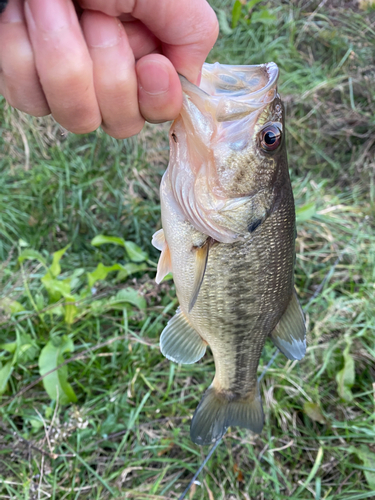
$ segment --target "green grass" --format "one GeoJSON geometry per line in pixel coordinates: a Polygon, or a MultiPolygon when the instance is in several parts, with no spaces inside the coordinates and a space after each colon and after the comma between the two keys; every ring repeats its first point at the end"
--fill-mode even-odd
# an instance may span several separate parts
{"type": "MultiPolygon", "coordinates": [[[[2,100],[0,138],[0,218],[1,298],[7,297],[20,303],[26,311],[10,314],[6,308],[0,312],[0,343],[27,338],[31,347],[17,359],[5,393],[0,400],[0,497],[15,499],[177,499],[209,450],[192,444],[189,437],[190,417],[214,374],[211,355],[194,365],[176,366],[159,354],[158,336],[177,305],[172,281],[156,286],[154,279],[158,253],[149,242],[154,231],[160,227],[158,186],[168,158],[167,126],[148,126],[136,140],[116,141],[99,132],[84,136],[64,135],[51,119],[33,119],[9,108],[2,100]],[[61,262],[62,278],[70,278],[71,292],[79,297],[77,317],[70,323],[49,311],[48,295],[41,279],[46,271],[36,259],[18,263],[18,253],[33,247],[51,264],[51,254],[71,243],[61,262]],[[69,380],[78,402],[64,405],[50,398],[39,380],[38,356],[47,343],[66,335],[74,344],[74,353],[66,353],[69,380]],[[119,236],[140,246],[148,255],[142,270],[127,276],[113,272],[97,283],[95,296],[88,293],[86,273],[94,270],[98,264],[130,263],[121,245],[91,246],[95,234],[119,236]],[[113,298],[124,286],[134,288],[147,301],[144,309],[125,303],[114,306],[113,298]]],[[[353,1],[341,9],[338,2],[262,3],[271,17],[268,24],[247,21],[244,11],[236,28],[231,31],[231,2],[215,0],[214,5],[221,17],[222,34],[209,59],[232,64],[254,64],[274,60],[280,67],[280,90],[287,109],[287,147],[298,216],[296,286],[307,316],[309,349],[301,363],[287,361],[280,353],[260,385],[267,421],[260,437],[239,429],[230,429],[187,498],[200,499],[234,499],[349,500],[374,498],[375,470],[375,316],[375,233],[374,229],[375,107],[375,10],[360,11],[353,1]],[[327,274],[323,289],[311,300],[327,274]]],[[[273,345],[266,343],[258,373],[273,355],[273,345]]],[[[12,357],[5,349],[0,354],[2,365],[12,357]]]]}

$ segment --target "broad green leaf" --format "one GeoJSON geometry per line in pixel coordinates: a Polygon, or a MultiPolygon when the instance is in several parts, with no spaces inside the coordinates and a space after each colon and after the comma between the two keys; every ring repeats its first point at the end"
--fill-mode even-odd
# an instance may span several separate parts
{"type": "Polygon", "coordinates": [[[13,361],[9,361],[3,365],[0,369],[0,395],[1,395],[6,391],[9,379],[13,369],[13,361]]]}
{"type": "Polygon", "coordinates": [[[111,266],[106,266],[101,263],[99,263],[95,270],[90,273],[87,273],[88,283],[89,288],[91,289],[92,287],[97,281],[106,279],[107,276],[109,272],[123,270],[123,266],[119,264],[115,264],[111,266]]]}
{"type": "Polygon", "coordinates": [[[354,384],[355,378],[355,373],[354,360],[350,353],[350,342],[348,342],[346,347],[343,353],[344,361],[344,365],[342,369],[336,374],[336,381],[338,385],[338,393],[342,399],[348,402],[352,401],[353,395],[351,389],[354,384]]]}
{"type": "Polygon", "coordinates": [[[242,7],[242,3],[238,0],[236,0],[233,6],[232,13],[232,29],[235,29],[241,16],[242,7]]]}
{"type": "Polygon", "coordinates": [[[86,274],[86,270],[83,268],[78,268],[73,271],[73,272],[69,277],[71,289],[72,290],[83,284],[83,279],[80,277],[86,274]]]}
{"type": "Polygon", "coordinates": [[[36,358],[36,356],[39,350],[38,346],[34,343],[30,343],[28,344],[22,344],[17,351],[16,355],[17,354],[14,358],[14,364],[17,362],[24,363],[22,362],[30,361],[36,358]]]}
{"type": "Polygon", "coordinates": [[[119,245],[125,248],[130,259],[136,262],[141,262],[147,259],[148,257],[147,253],[142,250],[141,248],[131,241],[127,241],[122,238],[118,237],[113,237],[102,235],[98,235],[92,240],[91,244],[94,246],[98,246],[109,243],[119,245]]]}
{"type": "Polygon", "coordinates": [[[217,14],[220,28],[220,31],[225,35],[230,35],[234,32],[233,31],[230,27],[228,22],[227,15],[226,11],[222,9],[219,9],[217,14]]]}
{"type": "Polygon", "coordinates": [[[168,281],[173,279],[173,273],[171,272],[167,274],[162,280],[162,282],[168,281]]]}
{"type": "Polygon", "coordinates": [[[312,217],[316,215],[316,207],[315,203],[310,203],[306,204],[301,207],[296,208],[296,218],[297,222],[300,222],[312,219],[312,217]]]}
{"type": "Polygon", "coordinates": [[[365,467],[373,471],[365,470],[364,472],[367,482],[371,489],[375,492],[375,453],[371,451],[366,445],[363,444],[357,447],[353,446],[349,448],[350,453],[355,453],[359,459],[363,461],[365,467]]]}
{"type": "Polygon", "coordinates": [[[36,305],[37,310],[39,311],[43,310],[43,309],[45,305],[44,300],[44,296],[40,293],[36,293],[34,297],[34,301],[36,305]]]}
{"type": "Polygon", "coordinates": [[[30,425],[31,424],[33,431],[37,431],[41,428],[44,426],[42,425],[44,425],[42,420],[35,418],[31,418],[29,421],[30,425]]]}
{"type": "Polygon", "coordinates": [[[17,342],[16,340],[17,348],[13,360],[13,364],[22,363],[35,359],[39,351],[39,349],[36,343],[30,334],[21,333],[23,334],[17,333],[17,342]]]}
{"type": "Polygon", "coordinates": [[[126,263],[118,273],[115,281],[118,282],[124,280],[130,275],[143,270],[147,269],[147,265],[144,263],[139,264],[133,263],[126,263]]]}
{"type": "Polygon", "coordinates": [[[8,342],[10,343],[6,343],[0,344],[0,349],[8,351],[8,352],[13,354],[16,351],[17,347],[17,342],[8,342]]]}
{"type": "Polygon", "coordinates": [[[39,350],[36,344],[31,335],[23,333],[21,334],[17,333],[17,337],[16,341],[8,343],[0,344],[0,349],[3,349],[14,355],[12,361],[13,366],[19,362],[24,362],[29,361],[35,358],[39,350]]]}
{"type": "Polygon", "coordinates": [[[71,298],[67,298],[67,302],[64,307],[65,314],[64,315],[65,322],[69,325],[73,323],[76,316],[77,316],[78,310],[77,306],[75,304],[75,299],[76,298],[72,297],[71,298]]]}
{"type": "Polygon", "coordinates": [[[124,238],[101,235],[98,235],[94,237],[94,239],[90,243],[94,246],[100,246],[104,244],[113,244],[125,247],[125,242],[124,238]]]}
{"type": "Polygon", "coordinates": [[[50,273],[47,273],[41,280],[47,291],[49,295],[51,302],[57,302],[62,297],[70,298],[71,294],[71,290],[70,279],[64,280],[59,280],[56,278],[52,278],[50,273]]]}
{"type": "Polygon", "coordinates": [[[140,262],[145,261],[148,257],[147,253],[142,250],[139,246],[134,243],[130,241],[126,241],[125,243],[125,247],[128,255],[130,259],[131,260],[135,262],[140,262]]]}
{"type": "Polygon", "coordinates": [[[272,14],[266,9],[262,9],[262,10],[254,12],[251,17],[251,23],[261,23],[267,25],[274,24],[276,21],[276,16],[272,14]]]}
{"type": "Polygon", "coordinates": [[[13,300],[8,297],[3,297],[0,301],[0,309],[3,309],[6,313],[10,314],[14,314],[25,311],[24,307],[17,301],[13,300]]]}
{"type": "Polygon", "coordinates": [[[59,316],[65,315],[64,314],[64,307],[62,305],[58,305],[58,306],[52,308],[48,310],[48,314],[53,314],[59,316]]]}
{"type": "Polygon", "coordinates": [[[112,306],[115,304],[125,303],[129,303],[141,309],[145,309],[147,304],[145,299],[135,290],[129,287],[119,291],[116,295],[112,300],[110,304],[112,306]]]}
{"type": "Polygon", "coordinates": [[[49,269],[50,272],[53,278],[57,277],[60,274],[61,270],[60,261],[62,257],[69,248],[71,246],[70,244],[68,245],[62,249],[53,253],[53,261],[49,269]]]}
{"type": "Polygon", "coordinates": [[[326,420],[322,413],[320,406],[316,403],[312,402],[305,402],[303,406],[303,409],[309,418],[322,424],[326,424],[326,420]]]}
{"type": "Polygon", "coordinates": [[[73,352],[74,348],[73,341],[66,336],[59,338],[50,340],[42,350],[39,359],[39,369],[41,376],[52,370],[55,370],[50,374],[43,378],[43,385],[50,398],[54,400],[58,400],[60,404],[66,404],[70,402],[76,402],[77,398],[72,387],[68,382],[68,369],[67,365],[56,371],[56,367],[64,361],[63,354],[67,352],[73,352]]]}
{"type": "Polygon", "coordinates": [[[250,0],[250,1],[246,3],[246,6],[248,10],[251,10],[254,6],[263,1],[264,0],[250,0]]]}
{"type": "Polygon", "coordinates": [[[130,275],[135,273],[146,269],[147,268],[146,264],[142,263],[143,264],[129,263],[128,263],[123,266],[123,270],[127,272],[130,275]]]}
{"type": "Polygon", "coordinates": [[[25,261],[26,260],[36,260],[38,261],[46,267],[47,267],[47,263],[45,259],[40,252],[37,251],[33,249],[27,248],[20,253],[18,260],[21,263],[25,261]]]}

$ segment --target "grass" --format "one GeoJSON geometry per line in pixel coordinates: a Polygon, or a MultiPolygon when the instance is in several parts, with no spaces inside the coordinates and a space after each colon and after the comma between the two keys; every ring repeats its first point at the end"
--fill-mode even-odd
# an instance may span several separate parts
{"type": "MultiPolygon", "coordinates": [[[[116,141],[99,132],[83,136],[66,135],[51,119],[33,119],[11,109],[2,100],[0,148],[0,218],[1,296],[19,302],[25,311],[11,314],[3,301],[0,322],[1,343],[27,338],[27,355],[19,354],[0,404],[0,497],[13,499],[177,499],[209,450],[192,444],[189,437],[190,417],[214,374],[211,355],[192,366],[176,365],[163,358],[158,349],[159,335],[177,305],[172,281],[156,286],[154,279],[158,252],[149,244],[153,232],[160,227],[158,186],[168,158],[167,125],[148,127],[135,139],[116,141]],[[39,251],[50,266],[53,252],[71,244],[61,262],[61,277],[68,279],[73,294],[78,297],[77,314],[72,322],[48,311],[50,298],[41,279],[46,272],[38,260],[17,261],[19,253],[31,248],[39,251]],[[56,341],[65,336],[74,343],[74,352],[64,353],[69,379],[78,401],[67,405],[50,398],[39,379],[38,356],[50,340],[56,341]],[[86,275],[99,265],[128,264],[130,259],[120,245],[93,246],[90,241],[100,233],[134,242],[148,254],[142,268],[134,273],[111,272],[88,293],[86,275]],[[147,303],[141,307],[112,300],[123,287],[133,288],[147,303]]],[[[280,90],[287,109],[288,153],[298,217],[296,286],[307,317],[309,351],[299,364],[278,356],[261,383],[266,420],[261,436],[231,428],[189,494],[190,499],[299,499],[355,500],[374,498],[375,480],[375,321],[374,317],[375,249],[374,215],[375,123],[375,10],[361,11],[356,2],[319,2],[262,3],[254,8],[258,13],[264,5],[269,18],[264,22],[249,21],[244,9],[235,28],[231,28],[231,2],[215,0],[214,5],[221,19],[221,36],[209,59],[234,64],[260,63],[273,60],[281,67],[280,90]]],[[[273,345],[266,343],[259,374],[272,356],[273,345]]],[[[4,365],[12,356],[3,349],[0,360],[4,365]]],[[[57,303],[66,308],[63,297],[57,303]]]]}

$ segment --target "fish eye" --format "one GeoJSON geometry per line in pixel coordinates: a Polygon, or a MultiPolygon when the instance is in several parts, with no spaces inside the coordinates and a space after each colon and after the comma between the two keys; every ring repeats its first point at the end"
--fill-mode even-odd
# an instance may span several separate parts
{"type": "Polygon", "coordinates": [[[178,142],[176,134],[173,132],[172,132],[171,136],[173,139],[176,144],[178,142]]]}
{"type": "Polygon", "coordinates": [[[281,144],[282,136],[280,129],[274,125],[269,125],[264,128],[260,133],[260,144],[263,150],[267,152],[276,150],[279,146],[281,144]]]}

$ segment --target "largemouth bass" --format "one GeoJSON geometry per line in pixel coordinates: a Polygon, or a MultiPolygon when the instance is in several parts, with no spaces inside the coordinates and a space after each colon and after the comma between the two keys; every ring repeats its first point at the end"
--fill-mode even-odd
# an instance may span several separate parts
{"type": "Polygon", "coordinates": [[[265,422],[257,379],[257,368],[265,341],[269,336],[289,360],[302,359],[306,350],[304,317],[294,288],[295,236],[295,209],[285,146],[284,109],[277,91],[278,68],[275,63],[253,66],[233,66],[216,64],[204,64],[200,89],[181,77],[184,96],[182,111],[170,128],[170,162],[160,185],[162,229],[153,235],[153,243],[161,252],[156,279],[159,283],[167,273],[172,272],[180,307],[162,333],[160,341],[161,352],[169,359],[179,363],[193,363],[202,358],[209,344],[214,357],[216,372],[213,381],[196,409],[191,425],[191,438],[197,445],[216,442],[230,426],[236,425],[260,433],[265,422]]]}

